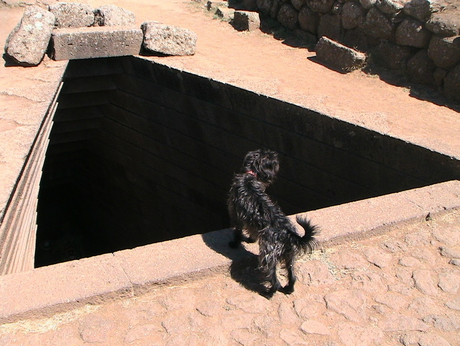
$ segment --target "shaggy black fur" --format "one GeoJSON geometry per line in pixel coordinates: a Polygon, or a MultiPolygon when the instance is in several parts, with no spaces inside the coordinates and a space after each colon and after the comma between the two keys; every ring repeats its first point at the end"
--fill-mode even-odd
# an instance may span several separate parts
{"type": "Polygon", "coordinates": [[[259,269],[263,275],[263,280],[269,284],[268,291],[261,293],[269,299],[277,290],[289,295],[293,292],[296,279],[293,268],[296,255],[312,250],[316,242],[314,236],[317,232],[317,228],[306,219],[298,216],[296,220],[304,229],[306,233],[302,237],[297,234],[294,224],[287,218],[278,205],[270,199],[265,190],[276,178],[279,168],[278,154],[272,150],[259,150],[248,152],[244,160],[241,173],[235,175],[229,192],[228,209],[234,231],[234,240],[228,244],[233,248],[238,247],[243,240],[249,242],[259,241],[259,269]],[[288,284],[282,288],[276,274],[276,270],[279,263],[287,270],[288,278],[288,284]],[[247,232],[249,238],[243,237],[243,230],[247,232]]]}

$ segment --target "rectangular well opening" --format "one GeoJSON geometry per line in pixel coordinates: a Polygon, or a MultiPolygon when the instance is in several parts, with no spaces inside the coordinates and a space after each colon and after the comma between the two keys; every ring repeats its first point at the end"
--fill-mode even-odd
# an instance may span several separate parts
{"type": "Polygon", "coordinates": [[[43,171],[39,194],[36,266],[41,266],[229,227],[226,206],[226,196],[233,174],[238,171],[245,153],[256,148],[269,148],[280,152],[281,166],[279,179],[268,191],[288,215],[459,178],[459,162],[443,154],[342,121],[317,112],[201,76],[179,70],[138,57],[113,58],[69,61],[58,103],[43,171]]]}

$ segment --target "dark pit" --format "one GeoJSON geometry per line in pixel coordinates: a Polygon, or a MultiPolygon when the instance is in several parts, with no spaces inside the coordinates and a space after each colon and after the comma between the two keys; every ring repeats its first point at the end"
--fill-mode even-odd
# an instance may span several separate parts
{"type": "Polygon", "coordinates": [[[51,133],[39,193],[36,267],[96,255],[229,227],[226,206],[226,195],[234,172],[238,171],[245,153],[256,148],[269,148],[280,152],[281,166],[279,179],[268,191],[288,215],[459,178],[459,162],[445,155],[328,116],[317,112],[204,77],[181,71],[138,57],[113,58],[70,61],[65,74],[51,133]]]}

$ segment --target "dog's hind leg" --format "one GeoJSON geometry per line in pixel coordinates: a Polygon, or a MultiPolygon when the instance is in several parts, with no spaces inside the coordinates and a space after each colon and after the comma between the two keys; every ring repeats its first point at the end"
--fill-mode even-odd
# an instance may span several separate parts
{"type": "Polygon", "coordinates": [[[230,241],[228,245],[232,248],[237,248],[241,243],[243,239],[243,234],[241,229],[235,228],[234,231],[234,239],[231,241],[230,241]]]}
{"type": "Polygon", "coordinates": [[[267,282],[269,286],[267,290],[261,294],[268,299],[270,299],[278,290],[282,289],[282,287],[277,277],[276,265],[276,261],[270,261],[267,263],[263,263],[266,265],[265,266],[261,268],[264,278],[265,282],[267,282]]]}
{"type": "Polygon", "coordinates": [[[294,262],[292,258],[291,258],[286,261],[286,268],[288,276],[288,284],[279,290],[284,293],[286,294],[290,294],[294,292],[294,286],[296,281],[296,277],[294,273],[293,268],[294,262]]]}

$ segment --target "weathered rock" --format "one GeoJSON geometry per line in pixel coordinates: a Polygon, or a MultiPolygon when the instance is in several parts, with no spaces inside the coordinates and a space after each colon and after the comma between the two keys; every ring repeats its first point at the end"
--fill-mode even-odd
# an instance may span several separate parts
{"type": "Polygon", "coordinates": [[[372,50],[373,55],[373,59],[379,64],[384,67],[393,70],[404,70],[406,66],[407,61],[412,54],[412,48],[404,46],[400,46],[389,42],[384,41],[372,50]]]}
{"type": "Polygon", "coordinates": [[[403,9],[404,5],[402,0],[377,0],[376,5],[378,9],[382,11],[382,12],[390,15],[394,15],[403,9]]]}
{"type": "Polygon", "coordinates": [[[443,84],[445,76],[446,78],[447,73],[448,72],[444,69],[437,67],[433,74],[434,81],[436,86],[441,87],[443,84]]]}
{"type": "Polygon", "coordinates": [[[368,10],[375,6],[375,5],[377,1],[378,0],[359,0],[360,4],[367,10],[368,10]]]}
{"type": "Polygon", "coordinates": [[[291,5],[287,3],[282,5],[278,13],[277,17],[277,21],[283,25],[284,26],[291,30],[293,30],[297,27],[298,21],[298,16],[299,12],[291,5]]]}
{"type": "Polygon", "coordinates": [[[380,268],[384,268],[389,266],[390,263],[392,258],[391,254],[389,254],[379,249],[374,247],[370,247],[364,251],[364,254],[367,260],[371,263],[380,268]]]}
{"type": "MultiPolygon", "coordinates": [[[[450,71],[444,79],[444,91],[447,96],[455,100],[460,101],[460,64],[450,71]]],[[[460,259],[453,259],[448,263],[458,266],[460,265],[460,259]]]]}
{"type": "Polygon", "coordinates": [[[401,45],[410,46],[419,48],[423,48],[429,45],[431,36],[431,32],[424,27],[422,22],[415,19],[410,18],[406,18],[396,29],[396,42],[401,45]]]}
{"type": "Polygon", "coordinates": [[[342,40],[343,44],[354,49],[359,51],[364,52],[368,51],[369,47],[367,37],[364,32],[361,28],[356,28],[351,30],[347,30],[344,35],[342,40]]]}
{"type": "Polygon", "coordinates": [[[220,18],[225,21],[229,22],[233,20],[234,18],[234,14],[235,10],[233,8],[223,7],[224,6],[216,8],[215,14],[220,18]]]}
{"type": "MultiPolygon", "coordinates": [[[[338,337],[341,342],[340,345],[349,346],[353,346],[360,345],[365,346],[376,345],[380,345],[383,338],[384,338],[384,334],[381,329],[375,326],[368,325],[362,326],[347,322],[339,323],[338,330],[338,337]]],[[[332,343],[331,346],[339,346],[335,343],[332,343]]]]}
{"type": "Polygon", "coordinates": [[[458,292],[460,284],[460,273],[457,271],[448,271],[439,274],[439,278],[438,287],[440,287],[443,291],[451,294],[455,294],[458,292]]]}
{"type": "Polygon", "coordinates": [[[433,315],[427,316],[422,320],[425,322],[433,325],[436,329],[444,331],[452,331],[459,330],[460,328],[460,318],[455,315],[445,315],[435,314],[433,315]]]}
{"type": "Polygon", "coordinates": [[[94,315],[89,315],[80,320],[79,329],[79,333],[83,341],[89,343],[106,343],[110,334],[116,326],[112,321],[104,317],[93,314],[94,315]]]}
{"type": "Polygon", "coordinates": [[[273,5],[273,0],[257,0],[257,7],[259,12],[265,15],[270,15],[271,10],[273,5]]]}
{"type": "Polygon", "coordinates": [[[300,28],[311,33],[316,34],[318,30],[319,20],[319,15],[315,12],[314,12],[307,6],[305,6],[300,10],[298,20],[300,28]]]}
{"type": "Polygon", "coordinates": [[[105,57],[132,55],[139,54],[142,43],[142,30],[131,27],[91,27],[89,28],[75,28],[57,29],[53,31],[51,38],[51,57],[55,60],[60,60],[83,59],[105,57]]]}
{"type": "Polygon", "coordinates": [[[429,325],[425,323],[414,317],[406,316],[399,314],[394,313],[386,317],[388,318],[383,320],[377,325],[385,332],[408,331],[424,331],[429,329],[429,325]]]}
{"type": "Polygon", "coordinates": [[[330,12],[333,6],[335,1],[333,0],[307,0],[307,3],[312,10],[312,11],[320,13],[326,13],[330,12]]]}
{"type": "Polygon", "coordinates": [[[93,10],[90,6],[86,4],[76,3],[67,3],[63,2],[55,4],[49,6],[49,11],[55,15],[56,19],[56,27],[59,28],[86,27],[93,26],[95,18],[93,10]]]}
{"type": "MultiPolygon", "coordinates": [[[[427,50],[421,50],[408,60],[407,65],[407,70],[406,70],[408,77],[412,82],[421,84],[430,85],[434,84],[434,74],[436,67],[432,60],[428,56],[427,50]]],[[[419,261],[412,257],[415,261],[419,261]]]]}
{"type": "Polygon", "coordinates": [[[26,9],[20,21],[9,35],[6,41],[5,50],[6,55],[14,60],[17,64],[25,66],[34,66],[39,64],[42,60],[46,52],[55,22],[55,16],[51,13],[37,6],[26,7],[26,9]]]}
{"type": "Polygon", "coordinates": [[[347,319],[354,322],[361,322],[366,320],[366,297],[361,291],[357,290],[340,290],[342,291],[337,291],[327,294],[324,298],[326,302],[327,308],[338,313],[342,315],[347,319]]]}
{"type": "Polygon", "coordinates": [[[256,30],[260,28],[260,18],[258,13],[256,12],[244,11],[235,11],[234,16],[234,18],[232,22],[233,27],[237,30],[242,31],[252,31],[256,30]]]}
{"type": "MultiPolygon", "coordinates": [[[[411,256],[406,256],[402,258],[401,258],[399,262],[400,265],[406,267],[419,267],[421,263],[419,260],[411,256]]],[[[418,72],[419,72],[416,68],[412,68],[416,70],[415,73],[412,73],[416,76],[413,78],[417,78],[418,76],[418,72]]],[[[409,75],[409,63],[410,63],[412,59],[408,61],[408,67],[407,71],[409,75]]],[[[410,78],[412,75],[413,74],[410,74],[410,78]]],[[[423,51],[419,51],[422,53],[423,53],[423,51]]],[[[432,80],[432,76],[431,74],[431,78],[432,80]]],[[[426,51],[425,54],[426,56],[426,51]]],[[[427,83],[422,83],[425,84],[427,83]]]]}
{"type": "Polygon", "coordinates": [[[327,326],[326,327],[323,323],[313,320],[308,320],[304,322],[303,322],[300,328],[302,332],[308,335],[309,334],[326,335],[330,335],[331,333],[327,326]]]}
{"type": "Polygon", "coordinates": [[[408,305],[408,301],[407,297],[399,293],[391,292],[384,292],[386,293],[376,296],[375,301],[384,305],[388,307],[393,310],[405,309],[408,305]]]}
{"type": "Polygon", "coordinates": [[[349,1],[344,4],[342,8],[342,12],[341,16],[343,28],[348,30],[353,29],[360,26],[364,23],[365,15],[365,11],[363,7],[357,3],[353,1],[349,1]]]}
{"type": "Polygon", "coordinates": [[[340,15],[324,14],[320,19],[318,29],[318,37],[326,36],[331,39],[336,41],[340,41],[342,34],[340,15]]]}
{"type": "Polygon", "coordinates": [[[343,45],[328,38],[323,36],[318,42],[316,46],[316,52],[318,60],[328,65],[341,71],[346,72],[361,68],[365,65],[366,59],[366,55],[343,45]]]}
{"type": "Polygon", "coordinates": [[[460,311],[460,296],[459,296],[454,299],[447,302],[446,305],[449,309],[460,311]]]}
{"type": "Polygon", "coordinates": [[[248,11],[257,11],[257,0],[242,0],[242,2],[241,4],[243,9],[247,10],[248,11]]]}
{"type": "Polygon", "coordinates": [[[291,0],[292,5],[293,5],[296,10],[300,11],[301,9],[304,5],[306,1],[307,0],[291,0]]]}
{"type": "MultiPolygon", "coordinates": [[[[453,259],[449,261],[449,265],[450,264],[457,266],[460,266],[460,259],[453,259]]],[[[458,98],[458,93],[455,95],[449,95],[447,96],[454,98],[452,99],[460,100],[459,96],[458,98]]]]}
{"type": "Polygon", "coordinates": [[[158,23],[156,22],[144,22],[141,26],[144,36],[143,47],[148,51],[170,55],[178,55],[182,56],[187,55],[194,55],[196,51],[197,34],[187,29],[182,28],[158,23]]]}
{"type": "Polygon", "coordinates": [[[401,336],[400,341],[404,346],[414,346],[418,345],[425,346],[453,346],[439,335],[433,334],[429,332],[427,333],[418,332],[412,333],[408,333],[401,336]]]}
{"type": "Polygon", "coordinates": [[[432,2],[429,0],[411,0],[405,4],[403,10],[406,14],[419,20],[423,22],[425,22],[430,18],[432,10],[432,2]]]}
{"type": "Polygon", "coordinates": [[[307,285],[329,285],[334,283],[335,279],[330,272],[328,267],[322,261],[313,260],[303,264],[299,268],[298,274],[299,276],[299,281],[307,285]]]}
{"type": "Polygon", "coordinates": [[[374,7],[369,10],[366,17],[364,24],[364,29],[367,34],[368,35],[375,38],[390,39],[393,34],[393,25],[391,22],[381,11],[374,7]]]}
{"type": "Polygon", "coordinates": [[[431,275],[431,272],[428,270],[418,269],[420,270],[415,270],[413,273],[413,278],[415,282],[415,287],[421,291],[423,293],[427,295],[435,295],[439,292],[438,291],[434,282],[431,275]]]}
{"type": "Polygon", "coordinates": [[[440,253],[443,257],[454,258],[460,258],[460,247],[454,247],[442,246],[440,249],[440,253]]]}
{"type": "Polygon", "coordinates": [[[281,0],[273,0],[272,3],[269,14],[271,18],[276,19],[278,14],[279,10],[284,2],[281,0]]]}
{"type": "Polygon", "coordinates": [[[457,36],[460,32],[460,17],[456,16],[449,13],[438,12],[433,14],[430,19],[426,23],[426,28],[435,34],[441,36],[457,36]]]}
{"type": "Polygon", "coordinates": [[[121,7],[113,5],[104,5],[94,10],[95,20],[95,25],[104,26],[126,26],[135,24],[135,14],[121,7]]]}
{"type": "Polygon", "coordinates": [[[444,37],[433,36],[430,42],[428,49],[428,53],[429,57],[433,60],[436,66],[443,68],[451,68],[460,62],[460,36],[450,37],[444,37]]]}

